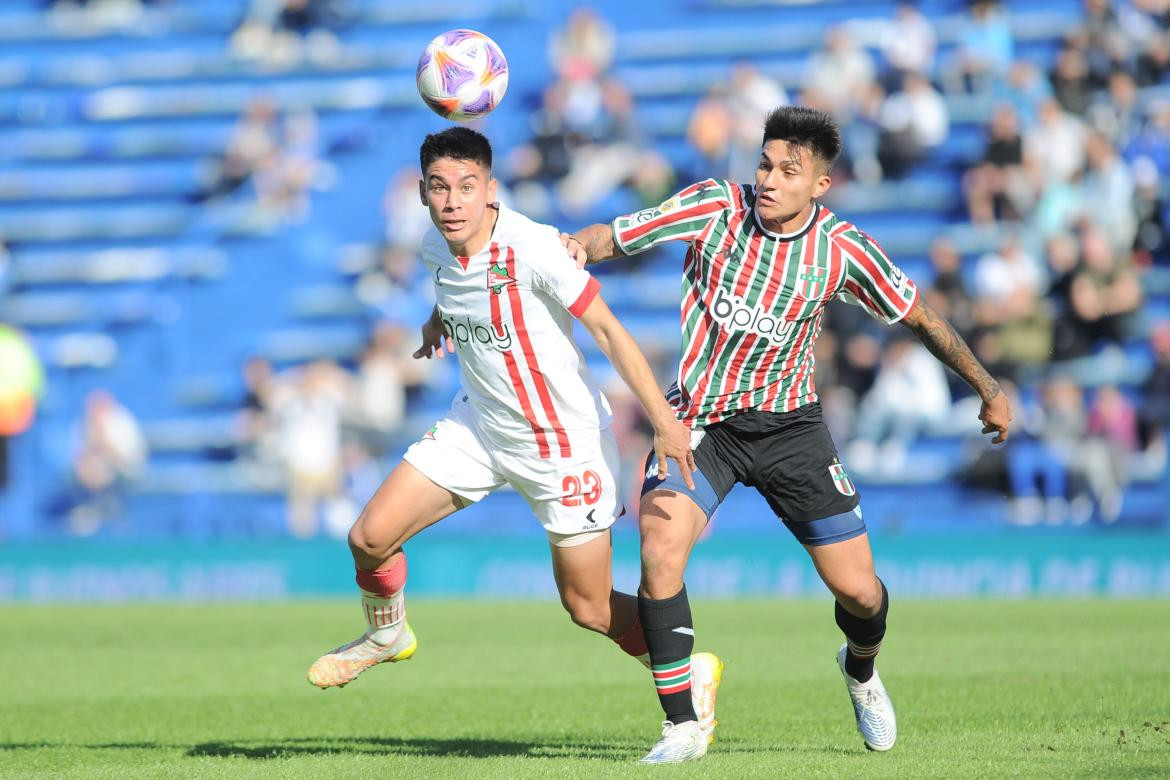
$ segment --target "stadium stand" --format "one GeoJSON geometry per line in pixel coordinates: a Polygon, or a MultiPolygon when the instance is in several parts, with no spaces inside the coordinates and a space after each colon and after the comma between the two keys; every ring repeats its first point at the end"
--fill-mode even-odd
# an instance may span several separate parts
{"type": "MultiPolygon", "coordinates": [[[[690,125],[700,102],[723,89],[744,61],[795,100],[844,3],[753,0],[599,2],[590,41],[615,44],[595,62],[599,97],[583,97],[550,60],[548,42],[564,34],[568,9],[522,0],[411,3],[364,0],[329,3],[318,29],[292,35],[268,57],[241,36],[249,4],[232,0],[68,4],[13,0],[0,7],[0,224],[1,320],[26,330],[46,365],[47,389],[33,430],[9,441],[12,481],[0,500],[0,535],[15,538],[91,534],[138,538],[304,535],[343,529],[388,463],[445,408],[457,380],[449,364],[425,372],[405,358],[430,304],[411,252],[420,217],[409,208],[418,141],[443,125],[417,99],[413,78],[416,55],[437,31],[468,25],[492,34],[510,59],[510,93],[483,127],[497,149],[498,173],[517,204],[542,220],[572,228],[658,201],[674,184],[729,172],[694,146],[690,125]],[[554,158],[575,132],[600,149],[634,148],[631,171],[581,207],[557,186],[575,172],[554,158]],[[109,476],[92,483],[78,471],[94,391],[107,391],[125,413],[108,436],[143,440],[141,465],[104,464],[109,476]],[[307,523],[288,524],[290,450],[307,444],[332,452],[307,523]],[[559,85],[576,99],[600,101],[598,124],[550,133],[539,126],[559,85]],[[254,357],[270,363],[275,374],[250,386],[243,367],[254,357]],[[402,412],[379,420],[375,399],[398,397],[402,412]]],[[[995,531],[1012,522],[1166,528],[1170,491],[1157,398],[1165,398],[1170,349],[1153,336],[1170,317],[1170,252],[1164,237],[1170,152],[1156,125],[1170,101],[1168,76],[1139,86],[1129,131],[1101,123],[1117,104],[1108,91],[1108,69],[1140,70],[1138,61],[1109,62],[1102,40],[1119,35],[1167,36],[1164,23],[1123,2],[1113,21],[1091,18],[1076,0],[1025,0],[991,12],[1006,25],[1012,60],[1032,62],[1045,81],[1085,27],[1086,93],[1098,110],[1074,121],[1097,128],[1122,155],[1137,222],[1111,278],[1132,267],[1142,305],[1108,334],[1089,326],[1086,348],[1059,363],[990,361],[1019,388],[1018,421],[1072,479],[1061,497],[1010,489],[1012,447],[989,452],[978,443],[970,397],[951,380],[952,409],[906,442],[877,442],[883,469],[855,464],[870,527],[895,532],[954,527],[995,531]],[[1083,439],[1104,442],[1099,467],[1080,463],[1046,437],[1042,421],[1054,377],[1071,377],[1082,392],[1083,439]],[[1115,385],[1128,414],[1097,403],[1115,385]],[[1092,480],[1102,469],[1118,473],[1102,487],[1092,480]]],[[[971,87],[959,75],[976,17],[966,3],[928,0],[917,4],[938,39],[929,75],[945,101],[948,132],[897,177],[845,160],[829,205],[874,235],[925,291],[938,281],[931,245],[946,236],[961,256],[958,279],[976,291],[976,267],[1010,235],[1021,234],[1044,280],[1037,304],[1057,323],[1078,318],[1078,270],[1050,267],[1040,217],[1061,206],[1052,194],[1102,180],[1091,170],[1023,197],[1022,212],[976,223],[968,212],[966,172],[985,157],[988,121],[1005,99],[1036,107],[998,71],[971,87]]],[[[601,273],[607,299],[668,377],[677,348],[677,249],[639,259],[633,273],[601,273]]],[[[853,419],[882,364],[882,344],[893,334],[834,309],[828,327],[839,351],[819,354],[820,386],[843,453],[853,452],[853,419]]],[[[900,4],[877,0],[845,29],[892,90],[882,37],[900,4]]],[[[847,110],[846,143],[854,127],[889,134],[877,108],[847,110]]],[[[970,325],[973,346],[990,333],[1019,338],[1014,322],[970,325]]],[[[521,502],[477,523],[528,527],[521,502]]],[[[759,525],[731,502],[721,515],[721,528],[759,525]]],[[[601,377],[613,375],[586,337],[581,347],[601,377]]],[[[638,424],[627,424],[628,459],[636,472],[638,424]]],[[[1062,223],[1055,234],[1083,236],[1062,223]]]]}

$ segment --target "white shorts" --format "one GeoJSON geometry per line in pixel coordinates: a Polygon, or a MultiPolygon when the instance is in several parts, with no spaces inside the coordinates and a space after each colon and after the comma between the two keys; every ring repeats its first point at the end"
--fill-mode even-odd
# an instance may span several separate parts
{"type": "Polygon", "coordinates": [[[501,450],[487,443],[477,429],[471,404],[458,395],[447,416],[407,450],[403,458],[434,483],[473,504],[507,483],[527,500],[537,518],[556,546],[572,546],[589,541],[610,527],[625,510],[618,494],[619,451],[611,429],[604,428],[590,441],[574,436],[572,455],[568,458],[541,458],[534,454],[520,454],[501,450]]]}

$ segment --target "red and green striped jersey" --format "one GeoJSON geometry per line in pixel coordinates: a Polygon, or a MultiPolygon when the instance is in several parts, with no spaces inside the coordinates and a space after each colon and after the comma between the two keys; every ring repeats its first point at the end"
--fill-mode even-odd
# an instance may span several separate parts
{"type": "Polygon", "coordinates": [[[682,345],[677,380],[666,395],[682,420],[692,427],[701,427],[748,410],[787,412],[816,401],[813,349],[827,303],[836,297],[862,306],[874,317],[891,324],[907,315],[918,296],[915,284],[902,273],[868,235],[817,203],[805,228],[784,236],[763,229],[754,213],[754,187],[710,179],[688,187],[658,206],[616,218],[612,225],[616,246],[630,255],[671,240],[689,244],[683,264],[681,314],[682,345]]]}

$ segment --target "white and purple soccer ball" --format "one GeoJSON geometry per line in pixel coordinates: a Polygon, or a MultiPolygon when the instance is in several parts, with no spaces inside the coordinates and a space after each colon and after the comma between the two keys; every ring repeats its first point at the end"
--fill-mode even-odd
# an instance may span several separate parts
{"type": "Polygon", "coordinates": [[[484,116],[493,110],[503,98],[508,84],[508,65],[500,47],[486,35],[470,29],[454,29],[437,36],[427,45],[419,59],[416,75],[418,90],[425,103],[440,116],[453,121],[471,121],[484,116]]]}

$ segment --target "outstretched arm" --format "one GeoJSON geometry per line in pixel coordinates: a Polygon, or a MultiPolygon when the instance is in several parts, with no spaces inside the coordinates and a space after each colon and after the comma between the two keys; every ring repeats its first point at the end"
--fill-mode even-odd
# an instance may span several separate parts
{"type": "Polygon", "coordinates": [[[674,459],[678,464],[683,478],[688,487],[694,488],[691,472],[696,469],[690,445],[690,430],[679,421],[659,390],[652,371],[643,354],[632,337],[612,312],[599,294],[589,305],[579,319],[644,408],[655,432],[654,449],[657,456],[660,478],[667,476],[667,458],[674,459]]]}
{"type": "Polygon", "coordinates": [[[573,234],[561,233],[562,243],[575,258],[579,268],[587,264],[593,264],[625,255],[614,241],[613,231],[610,225],[598,223],[582,229],[573,234]]]}
{"type": "Polygon", "coordinates": [[[997,383],[976,358],[966,343],[949,322],[919,298],[902,321],[906,326],[912,330],[932,354],[967,382],[983,400],[979,418],[984,424],[983,433],[997,433],[991,442],[1000,443],[1007,439],[1012,417],[1010,402],[997,383]]]}

